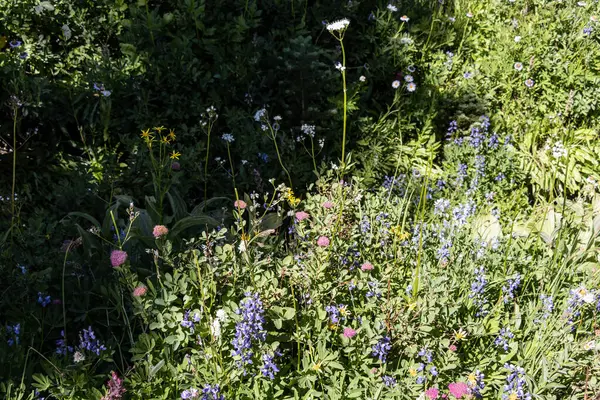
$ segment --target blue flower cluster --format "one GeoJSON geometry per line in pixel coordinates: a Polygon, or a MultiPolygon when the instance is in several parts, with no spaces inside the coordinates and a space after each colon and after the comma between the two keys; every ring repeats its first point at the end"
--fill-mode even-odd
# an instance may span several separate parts
{"type": "Polygon", "coordinates": [[[79,348],[87,350],[96,354],[96,355],[100,355],[100,352],[106,350],[106,348],[97,338],[96,340],[95,333],[90,325],[87,330],[85,328],[79,335],[80,339],[79,348]]]}
{"type": "Polygon", "coordinates": [[[276,355],[268,354],[264,354],[262,358],[263,360],[263,365],[260,370],[263,375],[263,376],[267,377],[272,380],[274,379],[276,373],[279,372],[279,368],[277,366],[274,362],[274,356],[276,355]]]}
{"type": "Polygon", "coordinates": [[[390,388],[396,387],[397,383],[396,379],[390,376],[386,375],[382,376],[383,383],[388,387],[392,387],[390,388]]]}
{"type": "Polygon", "coordinates": [[[20,342],[20,323],[15,324],[11,326],[12,325],[7,325],[6,327],[6,331],[9,337],[7,341],[8,346],[10,347],[17,343],[17,346],[20,342]]]}
{"type": "Polygon", "coordinates": [[[502,400],[506,400],[510,399],[515,398],[522,400],[531,400],[532,398],[531,394],[527,390],[527,384],[525,378],[525,372],[523,368],[509,364],[508,363],[503,366],[510,371],[510,374],[508,375],[506,380],[507,382],[503,389],[502,400]]]}
{"type": "Polygon", "coordinates": [[[199,323],[200,321],[200,315],[196,312],[190,320],[190,310],[186,310],[182,321],[181,324],[184,328],[188,328],[191,334],[193,334],[195,330],[195,323],[199,323]]]}
{"type": "Polygon", "coordinates": [[[378,358],[380,362],[385,363],[387,360],[387,355],[391,349],[390,338],[385,336],[379,340],[376,344],[372,346],[372,356],[378,358]]]}
{"type": "Polygon", "coordinates": [[[508,351],[509,347],[509,339],[515,338],[514,337],[514,335],[507,326],[506,328],[502,327],[497,337],[494,342],[494,344],[498,347],[502,346],[501,347],[506,351],[508,351]]]}
{"type": "Polygon", "coordinates": [[[241,360],[236,362],[239,367],[244,368],[245,365],[252,363],[253,352],[251,350],[254,342],[264,342],[266,339],[266,332],[263,328],[264,318],[264,313],[263,304],[257,293],[245,293],[246,299],[240,302],[240,308],[235,312],[242,317],[241,321],[236,323],[235,335],[232,341],[233,348],[232,355],[241,357],[241,360]]]}
{"type": "Polygon", "coordinates": [[[44,293],[38,292],[38,297],[37,302],[44,307],[45,307],[51,303],[51,296],[47,295],[42,294],[44,293]]]}
{"type": "Polygon", "coordinates": [[[56,343],[57,346],[56,353],[63,356],[70,352],[73,352],[73,348],[72,346],[68,346],[67,343],[64,330],[61,330],[61,339],[57,340],[56,343]]]}
{"type": "Polygon", "coordinates": [[[480,267],[475,269],[475,279],[471,286],[471,292],[469,297],[473,299],[475,306],[479,308],[475,316],[481,317],[487,315],[488,311],[484,310],[484,306],[488,303],[484,295],[487,282],[485,275],[485,271],[484,267],[480,267]]]}
{"type": "MultiPolygon", "coordinates": [[[[424,347],[419,350],[418,355],[423,362],[419,363],[416,369],[419,373],[424,372],[429,365],[429,373],[434,377],[438,375],[438,372],[436,367],[432,365],[433,359],[433,355],[432,351],[424,347]]],[[[427,378],[423,374],[419,374],[416,378],[416,384],[423,384],[427,378]]]]}
{"type": "Polygon", "coordinates": [[[502,287],[502,290],[504,294],[504,302],[505,304],[514,299],[515,295],[515,291],[519,288],[521,281],[521,276],[518,272],[513,279],[509,279],[507,280],[507,284],[502,287]]]}
{"type": "Polygon", "coordinates": [[[542,303],[542,314],[539,320],[534,321],[538,323],[545,320],[549,318],[554,309],[554,304],[553,297],[550,295],[540,294],[540,299],[542,303]]]}
{"type": "Polygon", "coordinates": [[[478,370],[469,376],[468,383],[469,389],[471,390],[471,394],[478,398],[483,398],[481,392],[485,387],[484,379],[485,375],[478,370]]]}
{"type": "MultiPolygon", "coordinates": [[[[346,308],[347,307],[343,304],[339,304],[338,306],[327,306],[325,309],[329,316],[330,322],[333,324],[338,324],[340,320],[340,309],[345,310],[346,308]]],[[[342,314],[342,320],[345,320],[345,318],[342,314]]]]}

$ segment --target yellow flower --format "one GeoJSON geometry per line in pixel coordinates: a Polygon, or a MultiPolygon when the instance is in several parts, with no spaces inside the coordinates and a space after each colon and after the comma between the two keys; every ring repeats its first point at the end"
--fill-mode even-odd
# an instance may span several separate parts
{"type": "Polygon", "coordinates": [[[170,130],[169,135],[168,133],[169,140],[170,140],[174,141],[176,137],[176,135],[174,131],[175,130],[170,130]]]}
{"type": "Polygon", "coordinates": [[[161,127],[154,127],[153,130],[157,131],[159,133],[166,129],[164,126],[159,126],[161,127]]]}
{"type": "Polygon", "coordinates": [[[518,400],[518,395],[515,393],[513,392],[509,395],[508,400],[518,400]]]}
{"type": "Polygon", "coordinates": [[[347,306],[343,306],[338,308],[340,315],[345,316],[343,317],[349,316],[350,313],[346,307],[347,306]]]}
{"type": "Polygon", "coordinates": [[[472,373],[468,375],[467,379],[470,387],[472,387],[476,384],[477,380],[476,375],[473,373],[472,373]]]}
{"type": "Polygon", "coordinates": [[[409,374],[411,377],[415,377],[417,374],[417,373],[416,369],[412,368],[409,369],[409,374]]]}
{"type": "Polygon", "coordinates": [[[242,233],[241,236],[241,240],[248,241],[250,238],[248,234],[246,233],[242,233]]]}
{"type": "Polygon", "coordinates": [[[318,362],[314,365],[313,365],[312,369],[315,371],[320,372],[321,370],[321,362],[318,362]]]}
{"type": "Polygon", "coordinates": [[[454,332],[454,337],[456,341],[466,340],[467,334],[462,328],[457,331],[454,332]]]}
{"type": "Polygon", "coordinates": [[[179,158],[181,155],[181,153],[174,151],[173,151],[170,156],[171,159],[176,160],[174,159],[179,159],[179,158]]]}
{"type": "Polygon", "coordinates": [[[150,137],[150,129],[145,129],[147,130],[142,130],[141,137],[145,139],[149,139],[150,137]]]}
{"type": "Polygon", "coordinates": [[[161,137],[161,143],[169,145],[167,144],[169,144],[169,140],[168,136],[165,136],[161,137]]]}

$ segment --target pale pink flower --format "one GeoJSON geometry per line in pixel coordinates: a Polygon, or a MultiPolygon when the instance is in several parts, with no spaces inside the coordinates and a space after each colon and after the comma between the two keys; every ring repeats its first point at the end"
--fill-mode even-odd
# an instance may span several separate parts
{"type": "Polygon", "coordinates": [[[121,265],[125,262],[127,258],[127,254],[125,251],[119,250],[113,250],[111,253],[110,258],[111,264],[113,267],[117,267],[121,265]]]}
{"type": "Polygon", "coordinates": [[[242,200],[236,200],[234,203],[234,207],[239,208],[237,209],[242,209],[242,210],[246,208],[247,204],[242,200]]]}
{"type": "Polygon", "coordinates": [[[147,287],[144,285],[138,285],[133,291],[133,296],[138,297],[144,296],[147,292],[147,287]]]}
{"type": "Polygon", "coordinates": [[[453,344],[451,345],[450,345],[448,349],[453,352],[456,352],[457,350],[457,346],[453,344]]]}
{"type": "Polygon", "coordinates": [[[100,399],[102,400],[116,400],[121,399],[126,390],[123,383],[123,380],[114,372],[111,372],[111,377],[107,383],[107,394],[100,399]]]}
{"type": "Polygon", "coordinates": [[[363,271],[369,271],[374,269],[372,268],[374,268],[372,264],[368,262],[364,262],[366,263],[362,264],[361,269],[363,271]]]}
{"type": "Polygon", "coordinates": [[[299,211],[295,213],[295,216],[298,221],[301,221],[309,217],[309,214],[303,211],[299,211]]]}
{"type": "Polygon", "coordinates": [[[458,399],[460,399],[464,396],[465,396],[469,393],[469,389],[466,383],[462,382],[456,382],[454,383],[450,383],[448,387],[449,391],[451,395],[458,399]]]}
{"type": "Polygon", "coordinates": [[[322,247],[326,247],[329,246],[330,242],[330,240],[325,236],[320,236],[317,241],[318,246],[322,247]]]}
{"type": "Polygon", "coordinates": [[[333,202],[329,201],[325,201],[322,205],[322,207],[326,209],[329,209],[333,208],[334,205],[333,202]]]}
{"type": "Polygon", "coordinates": [[[356,331],[353,329],[349,327],[345,327],[343,333],[344,337],[349,338],[351,338],[355,336],[356,335],[356,331]]]}
{"type": "Polygon", "coordinates": [[[163,225],[156,225],[153,229],[153,235],[155,238],[159,238],[168,234],[169,231],[167,227],[163,225]]]}
{"type": "Polygon", "coordinates": [[[439,390],[436,388],[429,388],[425,393],[428,399],[433,400],[437,399],[439,396],[439,390]]]}

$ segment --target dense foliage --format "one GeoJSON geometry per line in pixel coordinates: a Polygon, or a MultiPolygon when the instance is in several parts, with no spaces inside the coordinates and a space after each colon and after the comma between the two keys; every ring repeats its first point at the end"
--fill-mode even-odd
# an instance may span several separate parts
{"type": "Polygon", "coordinates": [[[0,0],[0,247],[0,396],[9,399],[349,399],[592,399],[600,396],[600,213],[598,124],[600,116],[597,105],[600,57],[597,1],[537,0],[417,0],[404,2],[277,0],[74,1],[0,0]]]}

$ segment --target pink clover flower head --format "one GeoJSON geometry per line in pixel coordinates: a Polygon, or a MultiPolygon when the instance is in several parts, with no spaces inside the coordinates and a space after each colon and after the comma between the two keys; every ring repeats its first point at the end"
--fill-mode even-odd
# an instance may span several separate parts
{"type": "Polygon", "coordinates": [[[457,346],[453,344],[451,345],[450,345],[448,349],[450,350],[448,351],[456,352],[457,350],[457,346]]]}
{"type": "Polygon", "coordinates": [[[236,200],[234,203],[234,207],[238,208],[239,209],[245,209],[247,205],[245,201],[241,200],[236,200]]]}
{"type": "Polygon", "coordinates": [[[320,236],[317,241],[317,245],[321,247],[325,247],[329,246],[330,242],[330,240],[325,236],[320,236]]]}
{"type": "Polygon", "coordinates": [[[370,271],[374,268],[372,264],[368,262],[364,262],[366,263],[362,264],[361,269],[363,271],[370,271]]]}
{"type": "Polygon", "coordinates": [[[437,399],[439,396],[439,390],[436,388],[429,388],[425,393],[425,395],[428,399],[433,400],[437,399]]]}
{"type": "Polygon", "coordinates": [[[114,267],[118,267],[124,264],[127,259],[127,254],[125,251],[119,250],[113,250],[111,253],[110,257],[111,265],[114,267]]]}
{"type": "Polygon", "coordinates": [[[309,214],[303,211],[299,211],[295,213],[295,216],[298,221],[303,221],[303,220],[308,218],[309,216],[309,214]]]}
{"type": "Polygon", "coordinates": [[[144,285],[138,285],[133,291],[133,296],[138,297],[144,296],[147,292],[147,287],[144,285]]]}
{"type": "Polygon", "coordinates": [[[322,207],[326,209],[329,209],[333,208],[334,205],[333,202],[329,201],[325,201],[322,205],[322,207]]]}
{"type": "Polygon", "coordinates": [[[354,337],[356,335],[356,331],[353,329],[349,327],[345,327],[343,333],[344,337],[349,338],[349,339],[354,337]]]}
{"type": "Polygon", "coordinates": [[[153,236],[158,239],[159,238],[168,234],[169,230],[166,226],[162,225],[156,225],[153,229],[153,236]]]}
{"type": "Polygon", "coordinates": [[[455,383],[450,383],[448,387],[450,394],[456,398],[456,399],[460,399],[468,394],[469,394],[469,389],[466,383],[462,382],[453,382],[455,383]]]}
{"type": "Polygon", "coordinates": [[[108,393],[100,399],[102,400],[116,400],[121,399],[126,390],[123,384],[123,380],[113,371],[111,373],[111,378],[108,380],[107,385],[108,393]]]}

